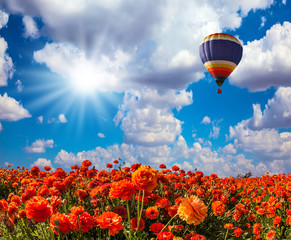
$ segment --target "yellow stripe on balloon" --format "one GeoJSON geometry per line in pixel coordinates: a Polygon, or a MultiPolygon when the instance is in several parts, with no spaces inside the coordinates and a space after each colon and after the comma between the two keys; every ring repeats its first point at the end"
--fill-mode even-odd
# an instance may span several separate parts
{"type": "Polygon", "coordinates": [[[228,40],[238,43],[240,45],[241,45],[240,41],[236,38],[230,35],[226,34],[221,34],[221,33],[219,34],[213,34],[204,38],[202,42],[202,43],[213,40],[228,40]]]}
{"type": "Polygon", "coordinates": [[[211,67],[211,68],[216,67],[218,67],[229,68],[233,70],[235,69],[237,65],[235,63],[228,61],[218,60],[214,60],[216,61],[209,61],[204,63],[204,65],[207,69],[211,67]]]}

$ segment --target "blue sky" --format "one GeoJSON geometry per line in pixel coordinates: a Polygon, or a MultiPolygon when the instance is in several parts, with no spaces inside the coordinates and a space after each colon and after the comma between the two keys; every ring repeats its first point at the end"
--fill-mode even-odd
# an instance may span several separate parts
{"type": "Polygon", "coordinates": [[[211,0],[199,1],[119,1],[47,0],[3,0],[0,5],[0,165],[4,167],[8,165],[30,167],[36,165],[42,168],[48,165],[54,168],[61,167],[69,170],[71,165],[80,163],[86,159],[91,160],[97,169],[103,169],[115,159],[121,158],[129,165],[140,162],[156,168],[162,163],[168,166],[177,165],[186,170],[198,169],[206,174],[215,173],[222,177],[250,171],[259,176],[267,171],[274,174],[291,171],[291,1],[260,0],[254,1],[211,0]],[[204,67],[199,57],[199,46],[204,37],[215,32],[224,32],[237,37],[243,45],[243,57],[239,65],[223,85],[221,95],[216,94],[217,85],[204,67]]]}

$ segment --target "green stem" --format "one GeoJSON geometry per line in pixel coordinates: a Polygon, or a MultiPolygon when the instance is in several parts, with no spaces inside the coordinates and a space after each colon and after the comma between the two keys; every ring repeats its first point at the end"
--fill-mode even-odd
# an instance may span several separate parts
{"type": "Polygon", "coordinates": [[[227,239],[228,232],[228,228],[224,239],[225,240],[227,239]]]}
{"type": "Polygon", "coordinates": [[[47,240],[45,233],[43,228],[42,223],[40,223],[41,229],[45,240],[47,240]]]}
{"type": "MultiPolygon", "coordinates": [[[[138,219],[136,233],[139,229],[140,219],[141,219],[143,208],[144,198],[145,194],[145,190],[143,190],[142,202],[140,212],[138,214],[138,219]]],[[[140,197],[140,194],[139,195],[140,197]]]]}
{"type": "Polygon", "coordinates": [[[163,228],[160,232],[162,232],[170,223],[178,214],[177,212],[168,222],[163,228]]]}

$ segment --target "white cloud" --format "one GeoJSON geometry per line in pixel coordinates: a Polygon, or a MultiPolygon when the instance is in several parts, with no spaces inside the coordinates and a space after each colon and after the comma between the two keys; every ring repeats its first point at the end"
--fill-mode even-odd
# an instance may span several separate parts
{"type": "Polygon", "coordinates": [[[46,44],[44,48],[41,50],[34,52],[34,58],[37,62],[46,64],[52,71],[64,77],[71,83],[72,87],[76,87],[83,88],[82,84],[86,83],[103,91],[117,91],[124,90],[123,88],[119,89],[118,82],[118,78],[123,78],[125,66],[129,60],[127,55],[119,50],[114,53],[114,57],[111,59],[104,55],[102,55],[96,60],[91,60],[86,57],[85,53],[72,45],[50,43],[52,44],[46,44]]]}
{"type": "Polygon", "coordinates": [[[7,13],[0,10],[0,29],[4,27],[5,27],[8,22],[9,17],[9,13],[8,15],[7,13]]]}
{"type": "Polygon", "coordinates": [[[102,133],[98,133],[98,137],[101,138],[105,138],[105,135],[102,133]]]}
{"type": "Polygon", "coordinates": [[[268,100],[268,102],[265,107],[263,113],[259,104],[254,104],[253,107],[254,112],[253,117],[249,119],[248,126],[252,129],[275,128],[290,128],[291,126],[291,87],[281,87],[277,89],[273,98],[268,100]]]}
{"type": "Polygon", "coordinates": [[[188,1],[182,4],[178,1],[156,1],[151,3],[142,1],[113,1],[104,3],[100,1],[87,1],[75,0],[70,2],[45,0],[40,1],[32,0],[28,3],[20,0],[6,0],[6,4],[9,11],[27,16],[40,18],[44,25],[45,32],[55,43],[47,44],[45,48],[35,53],[35,58],[37,62],[46,64],[52,71],[65,77],[75,80],[75,76],[81,76],[85,71],[100,89],[106,91],[122,91],[132,88],[138,89],[142,86],[160,89],[158,90],[173,89],[178,90],[183,89],[193,82],[197,81],[203,77],[205,70],[199,58],[198,47],[203,38],[212,32],[220,32],[224,29],[236,29],[240,27],[243,17],[251,11],[268,8],[275,1],[271,0],[240,1],[222,0],[206,0],[202,5],[200,0],[188,1]]]}
{"type": "Polygon", "coordinates": [[[22,19],[24,26],[24,37],[27,38],[29,37],[34,39],[37,38],[38,38],[39,34],[38,28],[36,23],[32,17],[28,16],[24,16],[22,19]]]}
{"type": "Polygon", "coordinates": [[[210,133],[209,137],[214,138],[214,139],[218,138],[220,131],[220,127],[216,126],[213,124],[211,133],[210,133]]]}
{"type": "Polygon", "coordinates": [[[207,116],[205,116],[202,120],[202,122],[200,123],[207,124],[211,123],[211,121],[209,117],[207,116]]]}
{"type": "Polygon", "coordinates": [[[234,148],[233,144],[229,143],[229,144],[225,146],[222,148],[222,152],[226,154],[236,154],[237,152],[238,151],[234,148]]]}
{"type": "Polygon", "coordinates": [[[45,148],[53,148],[54,142],[52,139],[47,140],[41,139],[39,139],[34,142],[33,142],[31,146],[27,146],[25,147],[25,151],[28,153],[42,153],[46,152],[45,148]]]}
{"type": "Polygon", "coordinates": [[[241,149],[247,152],[253,153],[259,159],[264,162],[267,161],[281,160],[284,161],[290,161],[291,155],[291,132],[282,132],[280,133],[274,129],[252,130],[248,127],[248,120],[244,120],[236,125],[235,127],[230,127],[230,135],[229,137],[234,139],[234,145],[236,149],[241,149]]]}
{"type": "Polygon", "coordinates": [[[282,2],[285,6],[287,2],[287,0],[282,0],[282,2]]]}
{"type": "Polygon", "coordinates": [[[23,86],[22,82],[18,79],[15,83],[17,90],[17,92],[21,92],[23,90],[23,86]]]}
{"type": "Polygon", "coordinates": [[[42,115],[38,117],[37,118],[37,124],[42,124],[43,122],[43,116],[42,115]]]}
{"type": "Polygon", "coordinates": [[[68,121],[65,116],[64,114],[60,114],[58,117],[59,122],[62,123],[67,123],[68,121]]]}
{"type": "Polygon", "coordinates": [[[8,82],[7,84],[8,79],[11,79],[14,73],[13,63],[11,58],[6,52],[7,48],[8,50],[8,45],[4,38],[1,38],[0,36],[0,87],[3,86],[7,86],[8,82]]]}
{"type": "Polygon", "coordinates": [[[243,46],[243,58],[239,65],[232,74],[230,78],[230,83],[237,86],[247,88],[251,91],[263,91],[272,86],[289,86],[291,83],[291,40],[291,22],[284,22],[283,25],[279,24],[274,25],[271,29],[266,32],[266,36],[261,39],[252,41],[243,46]]]}
{"type": "Polygon", "coordinates": [[[1,122],[0,123],[0,133],[3,129],[1,122]]]}
{"type": "MultiPolygon", "coordinates": [[[[30,165],[30,169],[31,168],[35,166],[39,166],[38,167],[43,170],[45,166],[49,166],[52,167],[52,165],[51,160],[49,160],[45,158],[38,158],[34,163],[30,165]]],[[[53,167],[52,170],[54,171],[53,167]]]]}
{"type": "Polygon", "coordinates": [[[2,97],[0,94],[0,120],[13,121],[17,121],[24,118],[28,118],[31,117],[30,112],[29,114],[28,110],[24,109],[20,103],[13,98],[9,97],[6,92],[2,97]]]}
{"type": "Polygon", "coordinates": [[[265,26],[266,20],[267,20],[266,17],[262,16],[261,19],[261,25],[260,26],[261,28],[265,26]]]}
{"type": "Polygon", "coordinates": [[[121,123],[121,128],[124,132],[124,141],[127,143],[131,143],[146,146],[158,146],[166,144],[170,144],[175,141],[176,137],[180,135],[182,122],[174,117],[174,115],[171,109],[174,108],[181,109],[181,107],[192,103],[192,92],[187,92],[184,90],[177,92],[170,90],[160,94],[157,90],[145,89],[140,92],[134,91],[126,92],[123,103],[114,119],[116,124],[121,123]]]}

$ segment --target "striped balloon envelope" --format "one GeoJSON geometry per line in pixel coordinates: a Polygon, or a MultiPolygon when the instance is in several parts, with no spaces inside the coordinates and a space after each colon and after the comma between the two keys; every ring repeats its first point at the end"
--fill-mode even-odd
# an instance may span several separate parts
{"type": "Polygon", "coordinates": [[[238,39],[228,34],[220,33],[216,33],[205,37],[200,46],[199,50],[201,59],[204,65],[219,86],[218,93],[221,93],[220,87],[221,87],[225,80],[232,72],[236,68],[240,61],[242,57],[243,48],[241,44],[238,39]]]}

